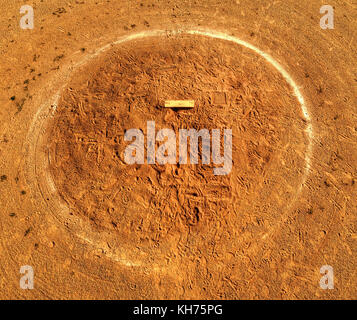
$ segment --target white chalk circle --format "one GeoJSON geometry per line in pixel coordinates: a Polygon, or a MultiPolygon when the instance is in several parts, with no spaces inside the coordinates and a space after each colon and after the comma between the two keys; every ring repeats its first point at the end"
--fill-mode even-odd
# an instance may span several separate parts
{"type": "MultiPolygon", "coordinates": [[[[141,267],[146,265],[150,254],[138,249],[120,246],[112,246],[109,250],[107,246],[108,240],[116,242],[115,237],[108,232],[105,237],[99,232],[92,230],[90,224],[75,215],[70,215],[70,209],[58,193],[49,170],[51,159],[49,152],[42,146],[46,144],[47,121],[52,118],[57,106],[62,91],[68,83],[62,83],[60,89],[50,100],[43,103],[34,116],[27,139],[27,148],[28,156],[26,160],[28,182],[33,185],[33,196],[38,199],[40,195],[50,209],[53,215],[61,225],[65,224],[77,236],[95,247],[103,250],[106,255],[116,261],[130,267],[141,267]]],[[[286,70],[269,54],[249,43],[234,36],[214,31],[213,30],[176,30],[172,31],[162,30],[147,31],[125,36],[98,49],[93,54],[89,54],[68,68],[67,74],[64,78],[69,79],[71,73],[84,64],[115,46],[126,42],[150,37],[167,36],[174,36],[182,34],[195,35],[229,41],[245,47],[253,51],[262,57],[279,72],[291,87],[299,103],[306,124],[305,131],[308,141],[304,157],[304,169],[300,185],[295,194],[294,202],[301,191],[310,171],[313,145],[313,130],[310,116],[303,96],[298,86],[286,70]]],[[[161,262],[154,265],[151,260],[151,270],[164,271],[161,262]]]]}

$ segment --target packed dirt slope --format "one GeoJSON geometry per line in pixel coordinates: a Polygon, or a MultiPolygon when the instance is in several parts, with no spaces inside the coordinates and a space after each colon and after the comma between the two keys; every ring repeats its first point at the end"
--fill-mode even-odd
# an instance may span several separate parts
{"type": "Polygon", "coordinates": [[[21,1],[2,1],[0,28],[0,178],[0,298],[8,299],[357,299],[357,204],[357,63],[356,50],[357,4],[352,1],[330,1],[335,9],[335,30],[323,30],[319,26],[321,1],[162,1],[33,1],[35,24],[34,30],[22,30],[19,26],[21,1]],[[233,129],[232,171],[227,176],[214,176],[214,164],[182,165],[128,165],[123,161],[125,129],[139,128],[146,134],[147,121],[155,121],[156,128],[233,129]],[[188,34],[189,29],[234,36],[251,44],[269,55],[282,66],[298,86],[308,110],[307,115],[287,78],[262,56],[248,48],[229,41],[196,34],[188,34]],[[19,285],[22,265],[31,265],[35,273],[35,289],[23,291],[19,285]],[[320,267],[328,264],[334,268],[334,290],[321,290],[320,285],[320,267]],[[196,108],[184,110],[162,108],[166,99],[194,99],[196,108]],[[124,38],[143,32],[151,36],[134,39],[124,38]]]}

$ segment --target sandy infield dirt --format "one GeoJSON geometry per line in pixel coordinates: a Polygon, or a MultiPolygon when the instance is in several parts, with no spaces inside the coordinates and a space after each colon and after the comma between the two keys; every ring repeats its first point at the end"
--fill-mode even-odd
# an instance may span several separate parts
{"type": "Polygon", "coordinates": [[[31,1],[35,15],[34,30],[22,30],[19,25],[21,1],[2,1],[0,49],[0,120],[0,299],[357,299],[357,293],[357,74],[357,4],[353,1],[330,1],[335,10],[335,29],[326,31],[319,27],[321,1],[173,1],[52,1],[31,1]],[[126,129],[137,128],[147,135],[147,121],[155,121],[156,129],[232,129],[232,171],[226,175],[213,175],[214,164],[127,164],[124,160],[126,129]],[[33,266],[35,287],[32,291],[20,289],[20,266],[33,266]],[[333,266],[334,290],[320,289],[320,268],[325,265],[333,266]],[[164,108],[165,100],[195,100],[194,109],[164,108]]]}

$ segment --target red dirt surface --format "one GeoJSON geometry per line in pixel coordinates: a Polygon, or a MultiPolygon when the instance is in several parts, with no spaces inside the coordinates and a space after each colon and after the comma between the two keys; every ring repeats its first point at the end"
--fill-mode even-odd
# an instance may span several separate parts
{"type": "Polygon", "coordinates": [[[335,2],[335,30],[322,30],[319,25],[320,1],[273,1],[268,4],[255,1],[109,1],[105,2],[93,1],[33,1],[36,19],[34,30],[21,30],[18,25],[19,9],[23,3],[16,0],[6,4],[0,24],[0,84],[1,88],[0,165],[0,297],[4,299],[163,299],[355,299],[357,295],[356,277],[357,221],[357,164],[356,39],[356,5],[349,1],[335,2]],[[156,121],[156,129],[207,128],[233,128],[233,168],[228,176],[214,176],[213,165],[126,165],[123,160],[125,129],[140,128],[145,134],[147,120],[156,121]],[[307,122],[291,87],[275,68],[252,50],[227,41],[200,36],[167,34],[113,45],[121,37],[152,30],[191,30],[213,30],[238,37],[268,53],[281,64],[297,83],[304,97],[313,129],[313,141],[306,135],[307,122]],[[19,286],[21,265],[32,265],[35,272],[35,290],[22,290],[19,286]],[[334,290],[321,290],[319,283],[323,264],[334,267],[335,285],[334,290]],[[162,108],[166,99],[195,99],[195,109],[182,110],[162,108]],[[312,142],[311,167],[306,173],[306,152],[312,142]],[[91,56],[107,44],[112,45],[107,51],[91,56]]]}

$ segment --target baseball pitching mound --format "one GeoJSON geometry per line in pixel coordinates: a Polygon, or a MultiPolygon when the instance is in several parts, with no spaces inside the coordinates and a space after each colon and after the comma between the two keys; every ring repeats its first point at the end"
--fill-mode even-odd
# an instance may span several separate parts
{"type": "MultiPolygon", "coordinates": [[[[284,209],[295,200],[304,176],[305,154],[308,139],[304,131],[306,126],[298,99],[280,73],[260,56],[248,49],[227,41],[192,35],[179,35],[168,37],[154,37],[122,43],[81,67],[61,94],[55,114],[48,124],[46,146],[49,157],[49,175],[69,214],[89,223],[92,233],[115,235],[120,244],[140,248],[162,248],[152,253],[156,257],[167,255],[178,243],[183,233],[192,237],[190,250],[180,252],[180,256],[195,255],[209,249],[209,244],[221,237],[227,239],[217,249],[225,252],[253,235],[259,238],[271,231],[281,218],[284,209]],[[229,129],[233,131],[232,156],[232,170],[226,175],[214,175],[215,164],[202,164],[201,158],[198,164],[126,164],[123,153],[130,142],[124,141],[124,133],[133,127],[141,130],[147,138],[147,121],[155,121],[155,129],[171,128],[176,132],[180,129],[229,129]],[[164,101],[169,100],[195,100],[195,107],[191,109],[178,109],[164,108],[164,101]],[[248,230],[253,223],[255,230],[248,230]]],[[[200,147],[199,158],[203,154],[200,147]]]]}

